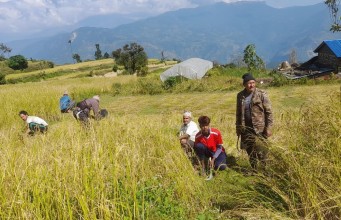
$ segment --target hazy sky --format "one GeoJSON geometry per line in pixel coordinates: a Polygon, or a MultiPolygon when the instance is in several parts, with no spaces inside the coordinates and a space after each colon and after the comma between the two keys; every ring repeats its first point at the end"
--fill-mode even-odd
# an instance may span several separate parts
{"type": "MultiPolygon", "coordinates": [[[[147,12],[160,13],[172,10],[176,10],[182,8],[194,7],[206,4],[209,4],[221,1],[222,0],[0,0],[0,42],[9,39],[10,37],[17,38],[21,35],[27,35],[31,33],[37,33],[47,28],[61,27],[67,25],[72,25],[89,16],[102,14],[115,13],[147,12]]],[[[284,7],[302,5],[310,5],[325,2],[322,0],[265,0],[266,3],[274,7],[284,7]]],[[[225,3],[234,2],[239,0],[224,0],[225,3]]],[[[258,0],[249,0],[253,2],[258,0]]]]}

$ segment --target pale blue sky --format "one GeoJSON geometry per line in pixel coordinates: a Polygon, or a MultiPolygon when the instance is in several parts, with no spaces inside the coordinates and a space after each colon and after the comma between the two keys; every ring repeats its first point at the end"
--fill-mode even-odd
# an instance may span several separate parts
{"type": "MultiPolygon", "coordinates": [[[[209,4],[221,1],[222,0],[0,0],[0,42],[8,40],[10,38],[20,38],[20,34],[25,36],[43,31],[47,28],[60,28],[68,25],[72,25],[85,18],[90,16],[103,14],[114,13],[150,12],[157,14],[172,10],[176,10],[182,8],[195,7],[200,5],[209,4]]],[[[263,0],[269,5],[273,7],[283,7],[305,5],[310,5],[325,2],[322,0],[263,0]]],[[[238,0],[224,0],[225,3],[235,2],[238,0]]],[[[328,13],[327,7],[325,12],[328,13]]],[[[257,0],[249,0],[252,1],[259,1],[257,0]]]]}

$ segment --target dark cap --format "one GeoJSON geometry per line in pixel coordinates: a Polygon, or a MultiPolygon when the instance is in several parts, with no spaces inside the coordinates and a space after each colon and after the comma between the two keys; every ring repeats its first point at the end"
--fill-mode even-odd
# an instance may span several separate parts
{"type": "Polygon", "coordinates": [[[243,84],[244,84],[251,80],[255,80],[255,79],[252,75],[251,73],[246,73],[242,76],[243,80],[243,84]]]}

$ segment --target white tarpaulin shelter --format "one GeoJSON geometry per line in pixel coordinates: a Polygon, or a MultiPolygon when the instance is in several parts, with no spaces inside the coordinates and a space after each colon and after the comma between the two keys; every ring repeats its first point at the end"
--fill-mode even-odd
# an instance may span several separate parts
{"type": "Polygon", "coordinates": [[[168,79],[170,77],[181,76],[185,77],[189,79],[200,79],[205,75],[207,71],[213,68],[213,62],[206,60],[198,58],[191,58],[175,65],[164,72],[160,75],[161,80],[164,81],[168,79]]]}

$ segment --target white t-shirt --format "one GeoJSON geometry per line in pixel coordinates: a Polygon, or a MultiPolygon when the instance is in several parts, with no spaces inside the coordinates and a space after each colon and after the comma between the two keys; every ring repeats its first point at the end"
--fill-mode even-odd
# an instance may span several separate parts
{"type": "Polygon", "coordinates": [[[190,121],[187,125],[183,124],[182,125],[180,129],[180,136],[186,134],[187,134],[191,137],[189,139],[193,141],[194,143],[195,139],[195,135],[199,132],[199,129],[196,123],[192,121],[190,121]]]}
{"type": "Polygon", "coordinates": [[[34,123],[41,124],[45,126],[48,126],[47,122],[40,118],[36,116],[28,116],[26,122],[28,124],[33,122],[34,123]]]}

